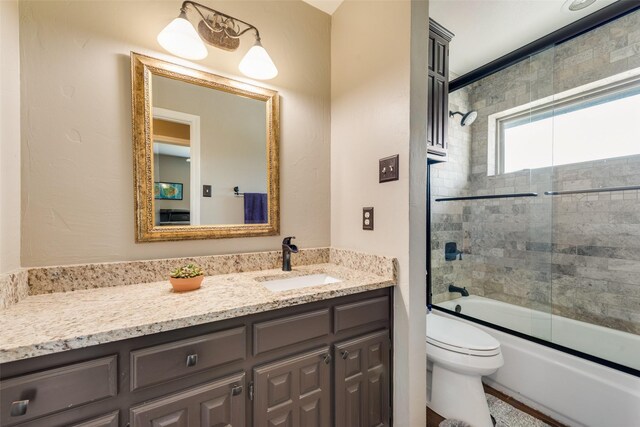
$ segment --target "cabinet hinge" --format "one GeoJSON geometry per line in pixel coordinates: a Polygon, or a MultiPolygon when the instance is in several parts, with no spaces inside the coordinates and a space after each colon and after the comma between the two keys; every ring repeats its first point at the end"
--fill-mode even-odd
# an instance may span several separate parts
{"type": "Polygon", "coordinates": [[[249,400],[253,401],[254,397],[254,384],[253,382],[249,382],[248,389],[249,387],[249,391],[248,396],[249,396],[249,400]]]}

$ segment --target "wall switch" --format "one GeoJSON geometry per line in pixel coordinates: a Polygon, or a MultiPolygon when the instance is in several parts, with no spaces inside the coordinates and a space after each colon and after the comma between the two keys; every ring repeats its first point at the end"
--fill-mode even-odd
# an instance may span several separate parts
{"type": "Polygon", "coordinates": [[[394,181],[399,179],[399,155],[395,155],[393,156],[387,157],[379,160],[379,183],[394,181]]]}
{"type": "Polygon", "coordinates": [[[374,230],[374,208],[372,207],[364,207],[363,209],[362,224],[363,230],[374,230]]]}
{"type": "Polygon", "coordinates": [[[203,185],[203,197],[211,197],[212,195],[212,186],[210,185],[203,185]]]}

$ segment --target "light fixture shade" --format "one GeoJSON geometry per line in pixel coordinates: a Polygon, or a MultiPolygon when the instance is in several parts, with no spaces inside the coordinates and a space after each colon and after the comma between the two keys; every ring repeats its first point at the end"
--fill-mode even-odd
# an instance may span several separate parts
{"type": "Polygon", "coordinates": [[[160,45],[169,52],[175,55],[186,59],[197,60],[205,58],[208,53],[207,48],[191,23],[186,18],[186,14],[182,14],[170,23],[158,34],[157,39],[160,45]]]}
{"type": "Polygon", "coordinates": [[[251,47],[239,64],[239,70],[247,76],[255,79],[264,80],[270,79],[276,77],[278,73],[278,70],[266,51],[262,46],[259,40],[257,40],[254,46],[251,47]]]}

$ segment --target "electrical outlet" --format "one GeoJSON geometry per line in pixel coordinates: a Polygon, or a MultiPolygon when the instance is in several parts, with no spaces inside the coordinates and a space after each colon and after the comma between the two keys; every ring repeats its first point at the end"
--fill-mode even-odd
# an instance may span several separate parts
{"type": "Polygon", "coordinates": [[[372,207],[365,207],[363,208],[362,219],[362,226],[363,230],[374,230],[374,208],[372,207]]]}
{"type": "Polygon", "coordinates": [[[395,155],[393,156],[387,157],[379,160],[379,183],[394,181],[399,179],[399,155],[395,155]]]}
{"type": "Polygon", "coordinates": [[[212,186],[210,185],[203,185],[203,197],[211,197],[212,195],[212,186]]]}

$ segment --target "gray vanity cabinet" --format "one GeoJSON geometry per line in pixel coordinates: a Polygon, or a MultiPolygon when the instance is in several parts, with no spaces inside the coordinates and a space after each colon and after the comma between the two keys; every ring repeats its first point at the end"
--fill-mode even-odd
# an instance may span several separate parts
{"type": "Polygon", "coordinates": [[[316,350],[274,362],[254,369],[254,427],[274,427],[278,426],[297,427],[319,427],[331,425],[331,393],[330,386],[331,364],[330,347],[324,347],[316,350]]]}
{"type": "Polygon", "coordinates": [[[166,427],[186,427],[235,426],[245,426],[245,376],[244,372],[223,379],[211,382],[130,408],[130,427],[147,427],[151,426],[166,427]]]}
{"type": "Polygon", "coordinates": [[[390,342],[392,295],[390,287],[210,323],[7,363],[0,365],[0,425],[4,427],[187,427],[212,426],[297,427],[332,426],[355,427],[388,426],[390,422],[390,342]]]}
{"type": "Polygon", "coordinates": [[[389,371],[389,362],[390,342],[388,329],[339,343],[335,345],[335,427],[369,427],[388,426],[390,414],[389,371]]]}
{"type": "Polygon", "coordinates": [[[114,412],[101,416],[76,424],[70,427],[118,427],[119,423],[119,411],[114,412]]]}

